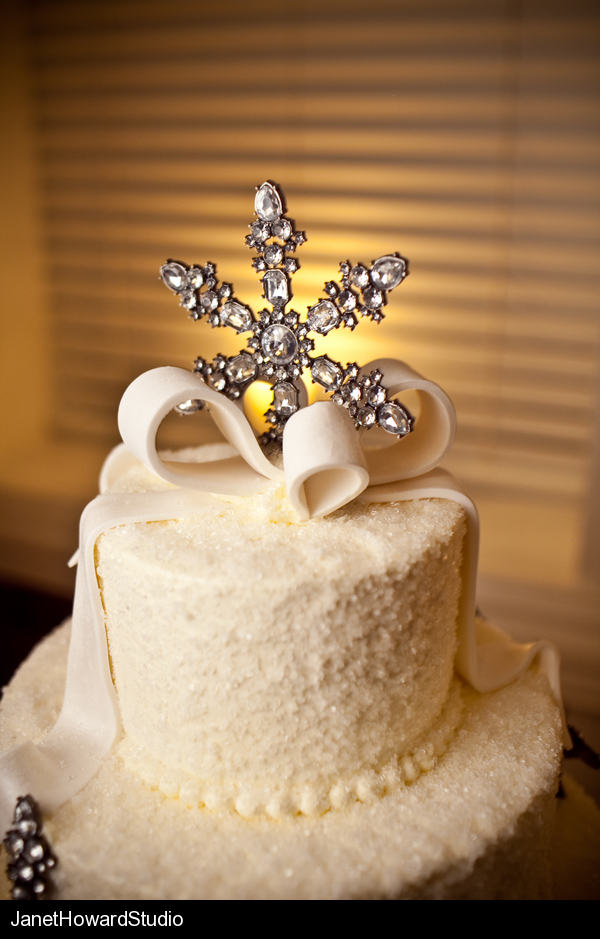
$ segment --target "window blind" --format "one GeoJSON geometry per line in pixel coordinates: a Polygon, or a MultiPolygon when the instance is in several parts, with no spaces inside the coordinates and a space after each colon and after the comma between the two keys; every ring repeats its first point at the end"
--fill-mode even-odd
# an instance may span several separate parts
{"type": "Polygon", "coordinates": [[[336,278],[339,260],[368,261],[396,250],[411,260],[411,276],[392,297],[381,326],[362,321],[353,333],[338,331],[317,345],[341,360],[365,362],[381,354],[402,358],[446,389],[458,409],[459,435],[448,464],[475,492],[510,492],[580,502],[588,491],[599,375],[598,174],[600,147],[598,108],[600,15],[596,3],[369,0],[281,2],[89,0],[85,3],[45,0],[32,4],[30,23],[48,265],[52,292],[55,368],[54,424],[56,433],[116,441],[116,407],[124,388],[142,370],[166,364],[190,367],[195,357],[239,351],[243,337],[191,321],[156,277],[165,258],[216,263],[220,278],[234,284],[236,297],[260,310],[260,287],[243,240],[252,217],[254,187],[269,178],[282,184],[290,214],[309,238],[300,251],[292,306],[301,313],[321,295],[324,281],[336,278]]]}

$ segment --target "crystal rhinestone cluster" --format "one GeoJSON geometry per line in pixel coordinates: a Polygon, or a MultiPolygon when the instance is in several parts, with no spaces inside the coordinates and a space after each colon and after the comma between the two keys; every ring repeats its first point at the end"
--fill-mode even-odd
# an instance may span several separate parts
{"type": "MultiPolygon", "coordinates": [[[[170,259],[161,269],[162,280],[178,297],[194,321],[206,316],[212,327],[228,326],[240,333],[251,333],[244,349],[230,358],[219,354],[211,363],[198,356],[194,368],[213,389],[223,393],[233,400],[239,398],[254,380],[267,380],[272,386],[272,402],[265,415],[271,427],[260,442],[281,441],[285,424],[300,406],[300,378],[309,369],[312,380],[331,394],[333,401],[348,409],[357,428],[379,427],[400,439],[411,431],[414,421],[409,411],[398,402],[390,400],[380,370],[363,376],[357,363],[342,364],[324,355],[312,357],[314,342],[309,333],[325,336],[336,328],[356,328],[359,317],[367,317],[377,323],[383,319],[387,296],[408,274],[408,262],[398,254],[386,255],[372,262],[371,266],[341,262],[339,282],[329,281],[323,286],[326,296],[309,308],[305,320],[301,321],[299,314],[286,308],[292,296],[290,278],[300,268],[294,252],[306,241],[305,233],[295,230],[294,222],[285,216],[282,194],[272,183],[266,182],[256,191],[255,212],[258,219],[251,224],[246,244],[256,252],[251,265],[262,274],[263,296],[270,306],[256,314],[234,297],[232,285],[218,282],[214,264],[190,265],[170,259]]],[[[204,406],[198,399],[181,403],[177,409],[181,413],[190,413],[204,406]]]]}
{"type": "Polygon", "coordinates": [[[50,875],[57,862],[49,844],[42,832],[42,819],[38,804],[31,795],[18,798],[13,819],[13,828],[7,832],[4,843],[8,856],[7,874],[13,884],[11,895],[14,900],[28,900],[41,899],[50,889],[50,875]]]}

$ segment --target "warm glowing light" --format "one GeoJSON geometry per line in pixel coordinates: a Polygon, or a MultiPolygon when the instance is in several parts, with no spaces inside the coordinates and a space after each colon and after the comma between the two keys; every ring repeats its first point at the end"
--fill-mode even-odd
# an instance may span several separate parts
{"type": "Polygon", "coordinates": [[[272,397],[272,393],[270,383],[263,381],[255,381],[249,387],[244,396],[244,411],[254,430],[258,433],[262,433],[266,431],[269,426],[263,415],[271,405],[272,397]]]}

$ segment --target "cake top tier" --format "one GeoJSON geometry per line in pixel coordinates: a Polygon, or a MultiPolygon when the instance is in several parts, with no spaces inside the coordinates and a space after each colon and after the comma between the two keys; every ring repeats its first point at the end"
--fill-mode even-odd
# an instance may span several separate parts
{"type": "MultiPolygon", "coordinates": [[[[107,532],[97,543],[97,565],[113,673],[126,738],[122,755],[141,776],[170,795],[185,795],[216,807],[234,805],[241,814],[320,814],[371,786],[375,794],[400,781],[399,758],[426,744],[448,701],[457,645],[456,613],[461,589],[460,570],[465,515],[456,503],[437,499],[380,505],[349,505],[326,518],[300,522],[292,511],[283,486],[273,482],[264,492],[234,502],[212,501],[202,514],[182,519],[119,526],[107,532]]],[[[155,484],[133,466],[117,486],[121,492],[155,484]]],[[[447,738],[448,714],[433,736],[447,738]]]]}

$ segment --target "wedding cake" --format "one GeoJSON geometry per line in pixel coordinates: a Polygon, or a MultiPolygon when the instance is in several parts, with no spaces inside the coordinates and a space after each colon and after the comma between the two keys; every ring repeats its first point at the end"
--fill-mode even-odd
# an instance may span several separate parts
{"type": "Polygon", "coordinates": [[[295,250],[305,239],[285,213],[278,188],[266,182],[257,192],[249,242],[270,309],[256,316],[217,281],[215,267],[166,262],[161,276],[193,318],[253,335],[239,355],[196,361],[194,373],[167,367],[141,375],[124,395],[118,420],[125,443],[110,454],[101,476],[101,495],[82,516],[78,577],[71,638],[66,625],[38,648],[5,692],[1,798],[5,829],[16,798],[30,791],[40,804],[58,863],[55,876],[58,899],[299,898],[530,899],[548,896],[548,855],[563,736],[555,650],[546,643],[519,646],[473,613],[479,524],[473,502],[438,464],[453,443],[454,411],[443,391],[405,365],[385,358],[362,367],[315,355],[310,334],[357,326],[359,313],[380,322],[388,295],[409,272],[404,257],[389,254],[367,266],[342,262],[340,286],[330,283],[305,320],[286,310],[295,250]],[[174,407],[185,415],[209,408],[227,442],[171,453],[158,452],[155,437],[161,421],[174,407]],[[243,411],[243,394],[255,379],[273,385],[267,432],[257,441],[243,411]],[[332,399],[308,405],[302,373],[307,372],[332,399]],[[417,390],[421,409],[414,417],[397,396],[417,390]]]}

